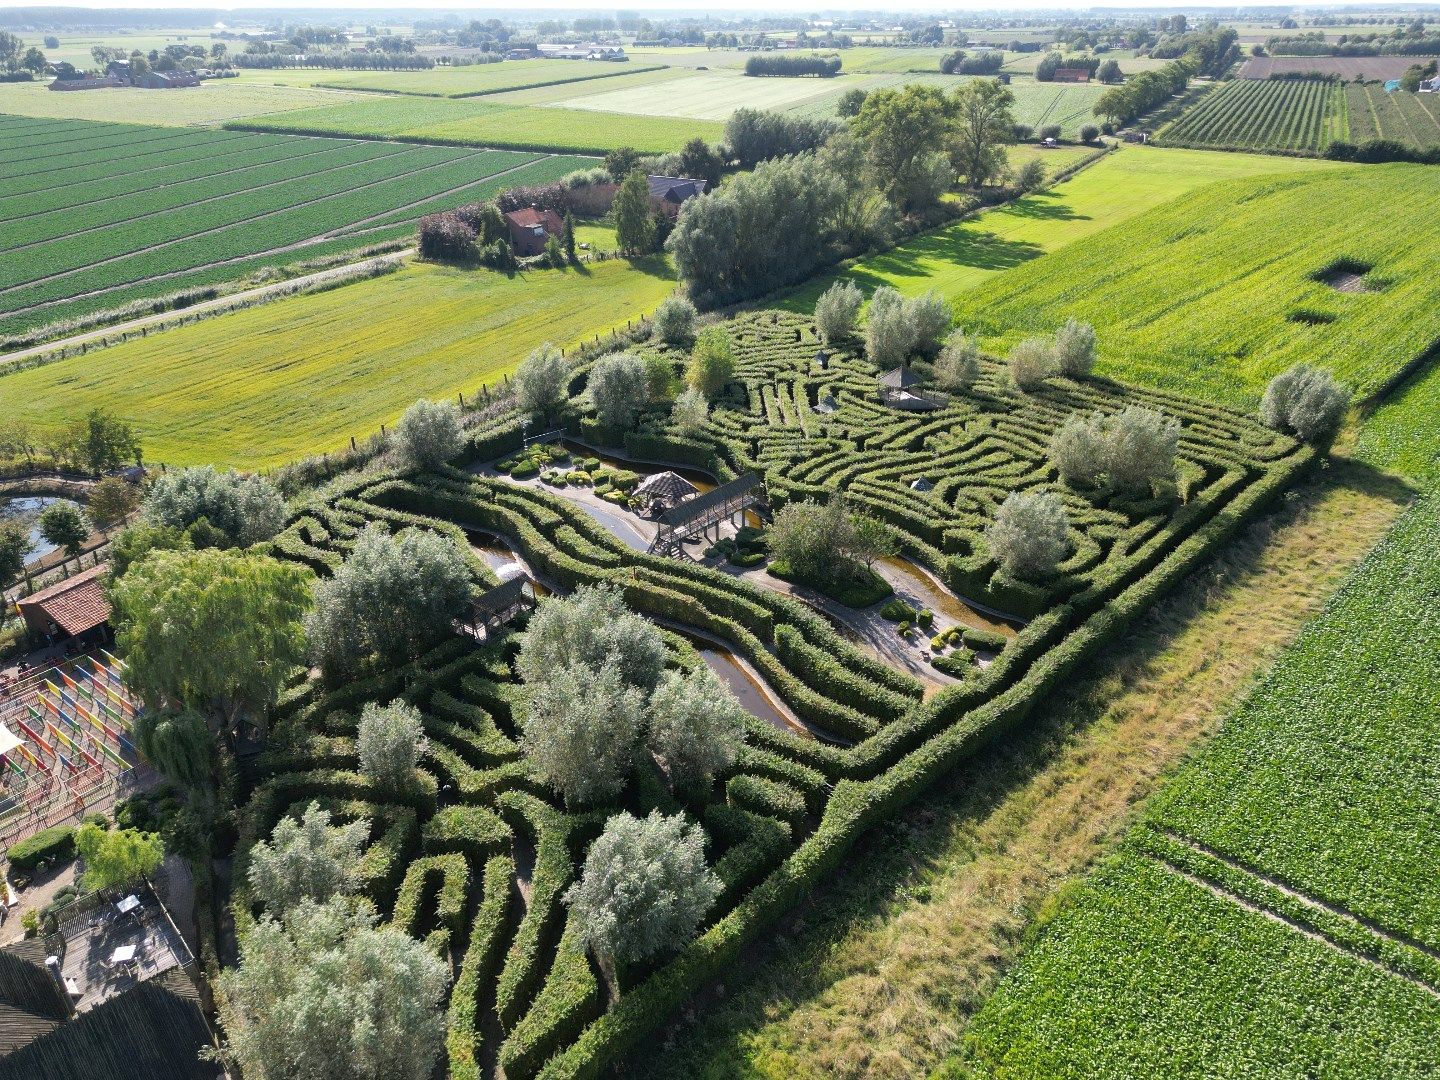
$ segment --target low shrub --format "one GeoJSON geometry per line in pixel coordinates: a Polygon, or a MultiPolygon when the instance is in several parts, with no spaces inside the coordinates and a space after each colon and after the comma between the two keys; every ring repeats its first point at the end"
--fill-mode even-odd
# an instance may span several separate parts
{"type": "Polygon", "coordinates": [[[68,825],[58,825],[38,832],[7,849],[6,857],[12,869],[21,873],[32,874],[37,870],[75,857],[75,829],[68,825]]]}

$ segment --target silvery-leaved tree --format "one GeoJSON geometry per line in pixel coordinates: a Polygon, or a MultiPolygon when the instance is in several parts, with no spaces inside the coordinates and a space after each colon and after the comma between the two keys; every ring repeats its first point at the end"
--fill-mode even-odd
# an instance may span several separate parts
{"type": "Polygon", "coordinates": [[[249,1080],[428,1080],[443,1048],[445,1029],[442,1005],[449,981],[447,968],[423,943],[392,927],[376,927],[376,916],[342,897],[320,905],[304,899],[281,919],[265,916],[240,937],[240,963],[220,975],[219,1011],[226,1038],[219,1056],[238,1066],[249,1080]]]}
{"type": "Polygon", "coordinates": [[[625,813],[612,817],[588,852],[580,879],[564,896],[578,918],[584,943],[604,965],[615,969],[674,951],[692,939],[721,890],[721,882],[705,862],[703,833],[679,814],[669,818],[654,810],[644,820],[625,813]]]}

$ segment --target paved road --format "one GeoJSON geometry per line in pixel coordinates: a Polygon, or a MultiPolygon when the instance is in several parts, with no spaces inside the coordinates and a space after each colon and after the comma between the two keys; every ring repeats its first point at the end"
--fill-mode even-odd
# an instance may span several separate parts
{"type": "Polygon", "coordinates": [[[275,282],[197,303],[184,308],[130,320],[14,352],[0,355],[0,366],[87,344],[98,344],[144,328],[161,328],[190,319],[197,314],[218,313],[239,305],[245,305],[257,300],[304,290],[327,281],[353,274],[357,268],[400,262],[417,253],[413,247],[353,263],[348,263],[306,275],[275,282]]]}

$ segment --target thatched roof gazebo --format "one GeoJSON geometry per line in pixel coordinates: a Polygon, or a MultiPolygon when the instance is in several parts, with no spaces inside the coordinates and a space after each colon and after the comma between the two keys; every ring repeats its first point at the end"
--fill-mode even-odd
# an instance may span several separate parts
{"type": "Polygon", "coordinates": [[[698,489],[684,478],[671,470],[649,475],[634,488],[634,495],[641,499],[646,509],[656,511],[673,507],[698,494],[698,489]]]}

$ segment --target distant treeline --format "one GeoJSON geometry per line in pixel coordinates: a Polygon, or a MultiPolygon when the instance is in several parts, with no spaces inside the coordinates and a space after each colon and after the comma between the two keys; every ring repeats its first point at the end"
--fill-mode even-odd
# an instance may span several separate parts
{"type": "Polygon", "coordinates": [[[842,60],[838,57],[820,57],[759,54],[748,57],[744,74],[751,76],[812,76],[829,77],[839,74],[842,60]]]}
{"type": "Polygon", "coordinates": [[[242,53],[231,56],[231,62],[238,67],[257,69],[312,68],[329,69],[384,70],[421,70],[435,67],[435,61],[425,56],[405,54],[352,52],[329,54],[290,55],[274,53],[242,53]]]}
{"type": "Polygon", "coordinates": [[[1304,34],[1295,36],[1270,38],[1265,46],[1275,56],[1332,56],[1337,57],[1408,56],[1425,56],[1440,55],[1440,35],[1408,37],[1400,38],[1372,34],[1362,38],[1348,38],[1342,41],[1330,41],[1320,34],[1304,34]]]}
{"type": "Polygon", "coordinates": [[[940,70],[945,74],[972,75],[992,75],[1000,71],[1004,61],[1003,53],[996,52],[986,52],[971,56],[960,49],[943,57],[940,63],[940,70]]]}

